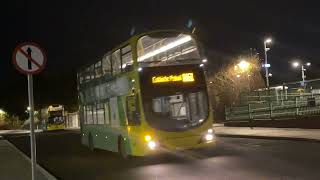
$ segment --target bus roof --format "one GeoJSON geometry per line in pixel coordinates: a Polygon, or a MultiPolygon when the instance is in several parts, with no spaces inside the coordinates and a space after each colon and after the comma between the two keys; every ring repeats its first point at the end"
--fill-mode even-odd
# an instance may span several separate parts
{"type": "MultiPolygon", "coordinates": [[[[144,32],[136,35],[131,36],[129,39],[121,43],[114,48],[113,48],[109,51],[103,54],[103,56],[107,54],[109,54],[128,44],[133,41],[137,41],[140,38],[149,34],[155,33],[159,33],[164,32],[162,33],[169,32],[167,33],[173,32],[187,34],[191,36],[195,36],[193,34],[189,32],[184,30],[170,29],[164,29],[162,30],[156,30],[144,32]]],[[[78,73],[84,69],[89,67],[90,66],[97,61],[93,61],[95,62],[89,62],[82,66],[77,70],[77,74],[78,73]]],[[[101,58],[102,57],[98,58],[101,59],[101,58]]]]}

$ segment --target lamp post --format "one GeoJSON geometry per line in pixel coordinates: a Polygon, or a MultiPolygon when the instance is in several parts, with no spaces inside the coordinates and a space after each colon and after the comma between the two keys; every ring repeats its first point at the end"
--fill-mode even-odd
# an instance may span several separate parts
{"type": "Polygon", "coordinates": [[[270,64],[268,64],[267,55],[267,51],[268,51],[271,49],[267,47],[267,43],[268,44],[272,42],[272,39],[270,38],[268,38],[264,40],[264,47],[265,59],[264,68],[265,66],[265,71],[266,85],[269,90],[269,74],[268,69],[270,66],[270,64]]]}
{"type": "MultiPolygon", "coordinates": [[[[305,88],[305,81],[306,77],[305,72],[306,71],[305,66],[311,66],[311,64],[312,63],[308,62],[304,64],[301,64],[301,72],[302,80],[302,84],[305,88]]],[[[298,62],[294,62],[292,63],[293,67],[298,68],[296,67],[300,66],[300,63],[298,62]]]]}

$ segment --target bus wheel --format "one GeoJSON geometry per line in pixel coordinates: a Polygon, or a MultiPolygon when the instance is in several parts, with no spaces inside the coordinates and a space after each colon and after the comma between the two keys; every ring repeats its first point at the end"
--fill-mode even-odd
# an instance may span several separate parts
{"type": "Polygon", "coordinates": [[[92,138],[91,132],[88,137],[88,146],[91,151],[94,151],[93,136],[92,138]]]}
{"type": "Polygon", "coordinates": [[[125,159],[129,158],[128,157],[128,154],[125,147],[125,143],[123,137],[120,136],[118,139],[118,151],[121,157],[125,159]]]}

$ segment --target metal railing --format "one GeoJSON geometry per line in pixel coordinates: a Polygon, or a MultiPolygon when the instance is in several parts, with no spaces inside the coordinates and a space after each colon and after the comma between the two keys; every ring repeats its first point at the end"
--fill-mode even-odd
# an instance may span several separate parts
{"type": "Polygon", "coordinates": [[[307,95],[303,95],[295,96],[294,99],[289,100],[275,101],[259,101],[251,102],[246,105],[237,106],[233,107],[225,107],[225,116],[227,121],[255,120],[267,120],[284,118],[289,117],[306,116],[310,116],[320,114],[320,94],[310,96],[309,94],[307,95]]]}

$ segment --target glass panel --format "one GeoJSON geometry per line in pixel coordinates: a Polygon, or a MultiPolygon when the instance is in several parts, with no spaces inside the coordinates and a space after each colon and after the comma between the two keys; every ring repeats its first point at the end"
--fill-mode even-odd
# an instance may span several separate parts
{"type": "Polygon", "coordinates": [[[90,71],[90,67],[88,67],[85,72],[84,77],[85,75],[85,82],[86,82],[90,81],[91,77],[90,71]]]}
{"type": "Polygon", "coordinates": [[[133,125],[139,125],[140,123],[139,117],[140,119],[139,112],[139,104],[137,96],[128,96],[127,99],[126,107],[127,113],[128,125],[132,126],[133,125]]]}
{"type": "Polygon", "coordinates": [[[84,82],[85,78],[85,74],[86,73],[82,72],[78,74],[79,80],[79,84],[85,83],[84,82]]]}
{"type": "Polygon", "coordinates": [[[155,62],[161,63],[166,62],[166,63],[179,61],[184,60],[199,60],[200,56],[195,42],[190,35],[178,33],[175,34],[171,33],[163,33],[159,34],[155,33],[143,37],[139,39],[137,44],[138,50],[138,62],[152,63],[155,62]]]}
{"type": "Polygon", "coordinates": [[[206,84],[203,70],[196,64],[189,64],[191,65],[177,66],[146,67],[140,76],[141,86],[141,92],[143,100],[144,112],[146,120],[152,127],[160,130],[171,131],[180,131],[192,128],[201,124],[207,120],[208,108],[206,90],[206,84]],[[184,74],[193,74],[192,78],[189,76],[186,77],[178,75],[184,74]],[[188,80],[192,79],[192,82],[188,80]],[[186,78],[184,82],[184,78],[186,78]]]}
{"type": "Polygon", "coordinates": [[[98,78],[102,76],[102,72],[101,61],[100,61],[96,63],[95,66],[95,77],[98,78]]]}
{"type": "Polygon", "coordinates": [[[132,70],[132,66],[133,62],[132,58],[131,47],[130,45],[127,46],[122,49],[122,71],[125,72],[132,70]]]}
{"type": "Polygon", "coordinates": [[[127,53],[131,51],[131,45],[128,45],[124,47],[124,49],[123,47],[121,51],[122,55],[127,53]]]}
{"type": "Polygon", "coordinates": [[[79,92],[79,98],[81,103],[85,103],[84,94],[83,92],[79,92]]]}
{"type": "Polygon", "coordinates": [[[86,114],[87,118],[86,116],[87,124],[93,124],[93,117],[92,110],[92,106],[87,106],[86,110],[86,114]]]}
{"type": "Polygon", "coordinates": [[[94,96],[95,101],[96,100],[100,100],[100,85],[98,85],[93,89],[95,89],[94,96]]]}
{"type": "Polygon", "coordinates": [[[86,110],[86,106],[83,106],[83,110],[82,117],[83,124],[87,124],[86,110]]]}
{"type": "Polygon", "coordinates": [[[95,105],[92,106],[93,112],[93,124],[97,124],[97,110],[95,105]]]}
{"type": "Polygon", "coordinates": [[[98,104],[97,107],[97,120],[98,124],[104,124],[104,120],[105,122],[104,117],[104,108],[103,104],[98,104]]]}
{"type": "Polygon", "coordinates": [[[110,55],[107,55],[103,57],[102,64],[103,74],[110,75],[111,77],[111,64],[110,55]]]}
{"type": "Polygon", "coordinates": [[[90,66],[89,73],[91,77],[91,79],[94,79],[95,78],[94,74],[95,76],[94,65],[94,64],[90,66]]]}
{"type": "Polygon", "coordinates": [[[118,50],[112,53],[112,62],[113,74],[119,74],[121,71],[121,63],[120,54],[120,50],[118,50]]]}
{"type": "Polygon", "coordinates": [[[111,98],[110,99],[110,109],[111,125],[113,127],[119,127],[120,125],[119,113],[118,108],[118,104],[117,97],[113,97],[111,98]]]}
{"type": "Polygon", "coordinates": [[[109,104],[107,101],[105,104],[104,102],[104,106],[105,114],[104,112],[105,118],[105,124],[109,125],[110,123],[110,115],[109,108],[109,104]]]}

